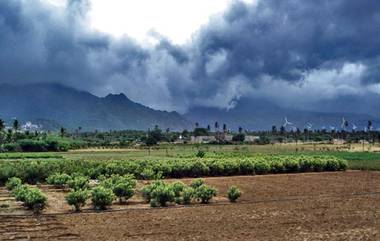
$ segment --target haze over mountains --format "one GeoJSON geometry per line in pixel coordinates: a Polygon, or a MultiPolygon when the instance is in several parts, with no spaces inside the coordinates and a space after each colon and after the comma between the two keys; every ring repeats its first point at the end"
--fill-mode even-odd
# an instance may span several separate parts
{"type": "Polygon", "coordinates": [[[15,117],[20,120],[27,121],[41,122],[43,119],[46,124],[48,119],[56,127],[60,125],[70,129],[75,129],[81,126],[85,130],[97,130],[102,131],[128,129],[146,130],[158,125],[162,128],[169,128],[179,130],[190,126],[190,122],[184,119],[182,116],[175,112],[158,111],[136,103],[131,101],[123,94],[114,95],[110,94],[105,97],[101,98],[84,91],[80,91],[75,89],[56,84],[31,84],[20,86],[16,86],[5,84],[0,85],[0,118],[8,120],[15,117]]]}
{"type": "Polygon", "coordinates": [[[218,121],[221,125],[226,122],[228,128],[236,130],[239,126],[251,130],[265,130],[270,129],[272,125],[282,126],[285,115],[298,128],[303,129],[307,122],[313,123],[313,128],[318,128],[334,126],[339,128],[342,117],[361,128],[365,126],[368,120],[374,121],[375,127],[378,122],[377,114],[351,113],[346,110],[339,112],[321,112],[300,110],[281,107],[266,99],[240,99],[237,105],[233,108],[228,110],[215,108],[197,107],[190,109],[186,114],[182,115],[176,112],[159,111],[134,102],[123,94],[110,94],[105,97],[98,97],[88,92],[78,90],[58,84],[43,84],[16,85],[0,84],[0,118],[10,121],[13,117],[23,121],[30,121],[41,124],[48,129],[57,129],[61,126],[73,130],[81,126],[83,130],[97,130],[101,131],[130,129],[145,130],[152,128],[156,125],[163,129],[169,128],[175,130],[192,129],[195,122],[199,122],[203,127],[209,125],[213,127],[214,122],[218,121]]]}

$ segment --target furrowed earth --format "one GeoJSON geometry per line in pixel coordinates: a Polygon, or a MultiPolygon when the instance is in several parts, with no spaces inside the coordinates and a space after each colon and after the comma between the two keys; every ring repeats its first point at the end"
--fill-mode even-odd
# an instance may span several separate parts
{"type": "MultiPolygon", "coordinates": [[[[81,213],[74,213],[64,200],[65,191],[48,186],[40,186],[48,196],[48,206],[42,215],[35,216],[23,209],[20,204],[15,202],[8,191],[1,189],[0,199],[9,203],[10,207],[5,210],[0,209],[0,240],[102,240],[112,241],[129,240],[242,240],[380,240],[380,171],[349,171],[345,172],[289,174],[205,178],[206,183],[219,189],[218,195],[209,205],[193,204],[189,206],[173,205],[166,208],[151,208],[141,200],[139,193],[126,204],[120,206],[116,201],[108,212],[94,212],[88,204],[81,213]],[[229,203],[226,193],[228,186],[237,185],[244,193],[236,203],[229,203]]],[[[188,184],[192,179],[180,179],[188,184]]],[[[140,180],[138,187],[144,185],[140,180]]]]}

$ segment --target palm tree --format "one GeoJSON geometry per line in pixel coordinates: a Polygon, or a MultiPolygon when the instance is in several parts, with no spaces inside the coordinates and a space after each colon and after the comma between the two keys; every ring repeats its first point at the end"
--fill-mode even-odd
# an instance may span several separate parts
{"type": "Polygon", "coordinates": [[[276,125],[273,125],[272,128],[272,133],[277,133],[277,129],[276,125]]]}
{"type": "Polygon", "coordinates": [[[3,131],[5,128],[5,123],[1,118],[0,120],[0,131],[3,131]]]}
{"type": "Polygon", "coordinates": [[[17,119],[16,118],[13,122],[13,127],[14,131],[17,131],[19,128],[19,123],[17,119]]]}
{"type": "Polygon", "coordinates": [[[66,131],[64,127],[61,127],[60,131],[60,135],[62,139],[65,135],[66,131]]]}
{"type": "Polygon", "coordinates": [[[220,124],[216,121],[214,125],[216,131],[218,131],[219,125],[220,124]]]}

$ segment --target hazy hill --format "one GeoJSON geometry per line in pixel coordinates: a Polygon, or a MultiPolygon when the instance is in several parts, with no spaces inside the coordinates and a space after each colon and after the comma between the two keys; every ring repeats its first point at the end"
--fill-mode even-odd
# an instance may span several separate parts
{"type": "Polygon", "coordinates": [[[114,95],[111,94],[103,98],[96,96],[84,91],[80,91],[75,89],[56,84],[32,84],[21,86],[16,86],[4,84],[0,86],[0,118],[7,120],[15,117],[22,121],[35,121],[44,120],[46,126],[47,119],[54,123],[58,123],[63,126],[70,129],[75,129],[80,126],[85,130],[105,130],[136,129],[144,130],[154,127],[157,123],[162,129],[167,128],[181,130],[190,126],[189,122],[176,112],[168,112],[155,110],[129,100],[124,94],[114,95]]]}
{"type": "MultiPolygon", "coordinates": [[[[379,119],[375,113],[358,107],[344,108],[344,103],[355,103],[355,101],[342,100],[342,111],[338,113],[328,109],[330,103],[325,103],[326,111],[299,110],[280,107],[269,100],[259,99],[241,99],[235,108],[230,110],[223,110],[215,108],[198,107],[190,109],[184,116],[174,112],[158,111],[132,101],[123,94],[110,94],[105,97],[98,97],[87,92],[82,91],[56,84],[32,84],[21,86],[2,84],[0,88],[0,118],[8,121],[15,117],[23,122],[30,121],[40,124],[49,129],[59,129],[60,125],[72,130],[80,127],[84,130],[96,130],[103,131],[128,129],[145,130],[153,127],[157,124],[162,129],[169,128],[173,130],[194,129],[194,123],[198,122],[205,127],[210,124],[212,128],[216,120],[222,128],[223,123],[227,124],[229,129],[237,130],[239,126],[251,130],[269,130],[274,124],[279,128],[284,122],[284,116],[301,130],[307,122],[313,123],[313,128],[330,128],[330,126],[340,127],[343,117],[363,130],[368,120],[372,120],[376,128],[380,127],[379,119]],[[365,111],[360,114],[356,111],[365,111]]],[[[379,102],[374,100],[371,107],[371,102],[367,105],[376,110],[379,102]]]]}

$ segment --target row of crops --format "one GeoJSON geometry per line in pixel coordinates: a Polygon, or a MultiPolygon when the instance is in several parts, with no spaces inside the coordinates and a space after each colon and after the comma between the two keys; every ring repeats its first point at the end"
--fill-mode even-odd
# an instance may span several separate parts
{"type": "MultiPolygon", "coordinates": [[[[91,186],[88,177],[80,176],[70,176],[66,174],[54,174],[48,177],[47,182],[53,185],[57,188],[69,188],[70,192],[65,197],[68,204],[74,207],[75,211],[79,212],[86,204],[89,199],[91,199],[91,204],[95,210],[104,210],[111,206],[117,197],[120,203],[126,203],[136,192],[136,181],[132,175],[121,176],[115,175],[102,179],[98,184],[91,186]]],[[[179,205],[190,205],[191,203],[198,202],[205,204],[209,203],[211,199],[217,195],[217,189],[206,185],[203,179],[195,179],[189,186],[180,181],[169,183],[158,180],[150,184],[143,187],[141,191],[142,197],[146,203],[149,203],[151,207],[166,207],[168,203],[179,205]]],[[[6,182],[6,187],[15,198],[19,202],[28,209],[30,209],[38,213],[47,206],[47,196],[38,188],[23,184],[21,178],[13,177],[6,182]]],[[[228,190],[228,198],[231,202],[235,202],[241,195],[241,191],[235,186],[231,186],[228,190]]]]}
{"type": "Polygon", "coordinates": [[[98,179],[103,176],[120,175],[126,175],[130,174],[139,179],[179,178],[186,177],[219,176],[244,175],[285,173],[307,172],[334,171],[346,170],[348,164],[345,160],[330,156],[315,156],[307,155],[303,156],[283,155],[270,155],[245,158],[189,158],[153,160],[129,160],[107,161],[67,160],[32,160],[6,161],[0,162],[0,184],[4,184],[10,177],[19,177],[24,182],[32,184],[45,181],[51,175],[57,173],[64,173],[69,175],[78,174],[94,179],[98,179]]]}

